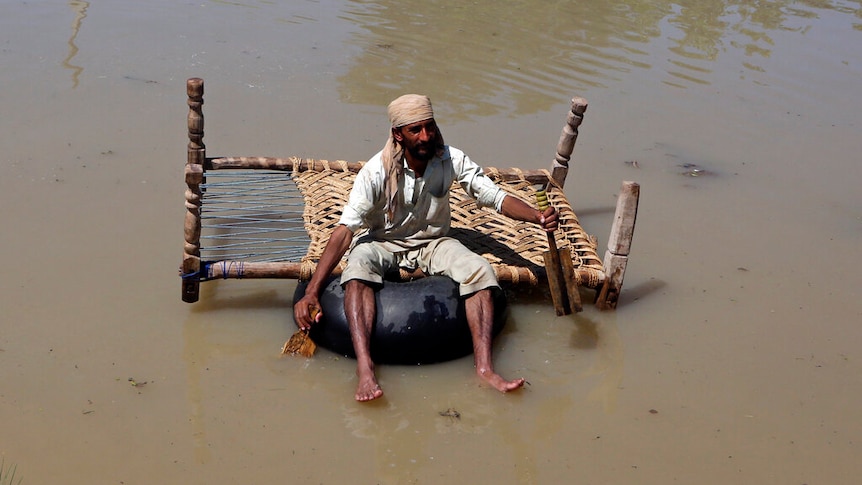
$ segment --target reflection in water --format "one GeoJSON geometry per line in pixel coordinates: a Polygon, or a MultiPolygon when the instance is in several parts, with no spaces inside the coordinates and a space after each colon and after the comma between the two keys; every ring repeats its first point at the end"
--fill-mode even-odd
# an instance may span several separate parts
{"type": "Polygon", "coordinates": [[[424,407],[419,412],[415,409],[402,409],[392,401],[385,398],[358,406],[354,403],[342,405],[345,427],[356,437],[370,440],[375,443],[376,465],[376,474],[382,483],[411,483],[423,468],[434,464],[440,457],[434,457],[432,451],[439,443],[435,436],[451,434],[462,435],[474,435],[484,433],[488,427],[496,422],[495,406],[499,406],[499,395],[484,388],[471,387],[449,393],[439,402],[456,403],[462,411],[458,417],[444,416],[437,412],[428,412],[424,407]]]}
{"type": "MultiPolygon", "coordinates": [[[[447,443],[453,440],[463,441],[475,439],[479,442],[494,440],[504,445],[519,461],[512,473],[517,476],[516,483],[537,483],[543,458],[537,443],[558,442],[555,437],[579,417],[575,409],[583,404],[579,394],[583,381],[571,373],[563,372],[537,378],[535,394],[528,398],[525,393],[534,393],[530,389],[507,396],[502,396],[484,386],[469,385],[453,391],[442,391],[440,387],[429,386],[438,396],[411,399],[402,395],[396,401],[386,398],[361,405],[350,403],[341,407],[345,426],[353,436],[374,442],[377,475],[381,483],[414,483],[428,467],[438,465],[447,443]],[[458,416],[454,417],[444,412],[448,408],[457,409],[458,416]]],[[[570,365],[573,356],[591,356],[591,366],[580,375],[592,381],[586,400],[599,402],[606,413],[613,414],[623,377],[624,351],[621,337],[618,331],[615,312],[585,312],[577,316],[568,344],[560,347],[561,354],[550,357],[560,366],[570,365]]],[[[414,390],[418,385],[412,375],[408,379],[414,390]]],[[[340,394],[332,399],[342,399],[341,390],[332,390],[340,394]]],[[[544,338],[554,340],[551,334],[543,333],[544,338]]]]}
{"type": "Polygon", "coordinates": [[[616,324],[616,312],[606,312],[601,315],[601,321],[593,327],[595,331],[597,340],[597,346],[596,359],[586,374],[602,376],[599,382],[590,392],[588,398],[602,403],[604,411],[609,414],[615,411],[617,399],[623,378],[624,360],[624,346],[616,324]]]}
{"type": "MultiPolygon", "coordinates": [[[[569,339],[569,352],[593,356],[591,365],[581,375],[595,382],[590,389],[586,399],[600,403],[605,413],[610,414],[614,412],[623,377],[624,365],[624,347],[617,325],[615,312],[590,313],[580,313],[574,318],[575,324],[569,339]]],[[[557,376],[547,384],[546,396],[535,414],[535,422],[532,428],[533,436],[528,442],[543,442],[554,436],[564,427],[562,423],[572,419],[576,405],[582,406],[577,397],[571,392],[572,376],[564,373],[557,376]]],[[[580,381],[575,387],[582,388],[580,381]]]]}
{"type": "Polygon", "coordinates": [[[187,371],[187,383],[189,407],[189,422],[191,426],[195,464],[208,464],[211,460],[205,405],[209,400],[204,391],[204,374],[215,356],[226,354],[251,354],[248,343],[227,338],[228,343],[215,341],[220,337],[207,318],[206,313],[223,311],[228,308],[248,311],[263,306],[269,308],[285,308],[289,304],[278,299],[275,291],[271,290],[261,291],[254,288],[249,288],[249,293],[243,296],[234,295],[226,299],[217,299],[219,281],[213,281],[202,288],[201,302],[197,303],[188,314],[183,329],[183,358],[187,371]]]}
{"type": "Polygon", "coordinates": [[[201,318],[190,314],[183,331],[184,343],[183,357],[187,365],[187,376],[189,403],[189,418],[194,446],[194,458],[196,463],[201,464],[209,463],[211,457],[207,443],[207,436],[205,423],[204,402],[202,383],[202,372],[205,367],[210,356],[206,349],[206,326],[201,318]]]}
{"type": "Polygon", "coordinates": [[[451,104],[456,117],[467,118],[495,115],[523,115],[545,110],[569,96],[629,75],[633,69],[660,69],[663,83],[681,88],[713,82],[713,64],[720,55],[734,51],[742,54],[741,68],[759,73],[765,70],[758,60],[770,57],[773,44],[772,33],[781,31],[805,33],[823,10],[862,16],[859,2],[822,0],[761,2],[732,0],[706,2],[690,0],[580,2],[527,0],[502,7],[492,0],[465,2],[431,0],[406,6],[394,0],[350,0],[342,16],[361,27],[352,43],[361,49],[348,72],[339,79],[342,101],[379,106],[405,90],[427,93],[440,104],[451,104]],[[667,41],[668,59],[647,56],[645,43],[667,41]]]}
{"type": "Polygon", "coordinates": [[[86,18],[86,12],[89,6],[89,2],[78,0],[70,0],[69,4],[75,12],[75,18],[72,25],[72,34],[68,42],[69,52],[63,63],[63,67],[72,70],[73,88],[76,88],[79,82],[79,77],[84,68],[71,63],[72,59],[76,56],[79,50],[75,43],[76,38],[79,32],[83,19],[86,18]]]}

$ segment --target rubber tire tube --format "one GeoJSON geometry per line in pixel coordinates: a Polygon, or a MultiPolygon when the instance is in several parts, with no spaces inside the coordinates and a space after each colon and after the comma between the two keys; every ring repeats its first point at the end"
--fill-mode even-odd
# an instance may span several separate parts
{"type": "MultiPolygon", "coordinates": [[[[457,283],[445,276],[430,276],[407,282],[386,281],[382,287],[375,290],[376,318],[371,337],[371,358],[377,363],[411,365],[443,362],[463,357],[473,352],[472,339],[467,321],[464,300],[459,294],[457,283]]],[[[319,299],[322,309],[321,321],[312,326],[310,335],[315,344],[338,354],[356,358],[344,309],[344,292],[338,277],[334,276],[328,279],[319,299]]],[[[503,328],[507,317],[507,304],[504,291],[493,288],[494,322],[492,334],[495,338],[503,328]]],[[[307,282],[299,281],[293,300],[298,301],[305,293],[307,282]]]]}

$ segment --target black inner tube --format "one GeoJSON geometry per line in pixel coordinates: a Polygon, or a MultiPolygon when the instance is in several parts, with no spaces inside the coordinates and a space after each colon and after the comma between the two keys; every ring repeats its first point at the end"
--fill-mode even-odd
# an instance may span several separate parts
{"type": "MultiPolygon", "coordinates": [[[[472,340],[466,318],[464,300],[459,294],[457,283],[445,276],[431,276],[407,282],[386,281],[382,287],[375,290],[377,309],[376,318],[371,338],[371,351],[373,360],[378,363],[411,365],[441,362],[460,358],[473,353],[472,340]]],[[[310,336],[317,345],[344,356],[356,358],[344,309],[344,293],[338,277],[329,277],[319,298],[323,312],[321,321],[312,326],[310,336]]],[[[493,336],[497,336],[504,326],[507,315],[507,302],[503,291],[495,288],[492,292],[494,304],[494,319],[493,336]]],[[[304,295],[307,282],[299,281],[293,300],[297,301],[304,295]]]]}

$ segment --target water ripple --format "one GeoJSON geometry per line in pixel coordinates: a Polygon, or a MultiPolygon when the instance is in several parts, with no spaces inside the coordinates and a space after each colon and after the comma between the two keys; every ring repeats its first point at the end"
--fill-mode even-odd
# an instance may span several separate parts
{"type": "Polygon", "coordinates": [[[824,11],[849,14],[855,19],[862,17],[860,3],[823,0],[759,2],[734,0],[702,2],[693,0],[581,2],[525,0],[505,2],[482,0],[467,3],[442,0],[430,0],[408,6],[394,0],[349,0],[340,17],[358,27],[350,43],[359,50],[346,73],[338,79],[343,100],[379,106],[405,91],[422,92],[457,107],[458,116],[465,118],[489,115],[517,116],[546,109],[574,93],[582,93],[591,88],[604,87],[631,74],[633,70],[655,70],[663,83],[680,88],[708,85],[715,81],[717,61],[723,56],[741,56],[738,67],[754,74],[765,72],[761,60],[770,57],[776,35],[781,32],[804,34],[824,11]]]}

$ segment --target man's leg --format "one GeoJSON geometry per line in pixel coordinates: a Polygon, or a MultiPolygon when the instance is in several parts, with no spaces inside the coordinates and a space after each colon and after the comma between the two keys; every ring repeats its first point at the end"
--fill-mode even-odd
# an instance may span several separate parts
{"type": "Polygon", "coordinates": [[[465,301],[465,308],[473,342],[474,359],[477,375],[496,389],[504,393],[521,388],[525,382],[524,377],[508,381],[493,370],[492,357],[492,349],[494,314],[493,300],[489,289],[483,289],[469,296],[465,301]]]}
{"type": "Polygon", "coordinates": [[[345,286],[345,309],[357,362],[357,376],[359,381],[355,396],[356,401],[369,401],[381,397],[383,392],[376,379],[373,362],[370,353],[370,338],[376,315],[376,306],[373,288],[360,280],[349,280],[345,286]]]}
{"type": "Polygon", "coordinates": [[[381,397],[383,392],[376,379],[373,362],[370,353],[370,339],[376,316],[376,304],[373,285],[383,284],[382,274],[395,263],[394,255],[372,242],[359,242],[351,249],[346,267],[341,278],[345,296],[344,307],[357,360],[357,376],[359,381],[355,397],[357,401],[369,401],[381,397]]]}
{"type": "Polygon", "coordinates": [[[478,376],[501,392],[507,392],[522,387],[525,381],[523,378],[508,381],[493,371],[492,350],[494,310],[491,288],[497,288],[498,284],[494,270],[484,257],[474,253],[458,241],[451,238],[441,238],[427,245],[421,256],[420,261],[428,274],[444,274],[459,283],[461,295],[465,296],[465,308],[472,337],[476,370],[478,376]]]}

